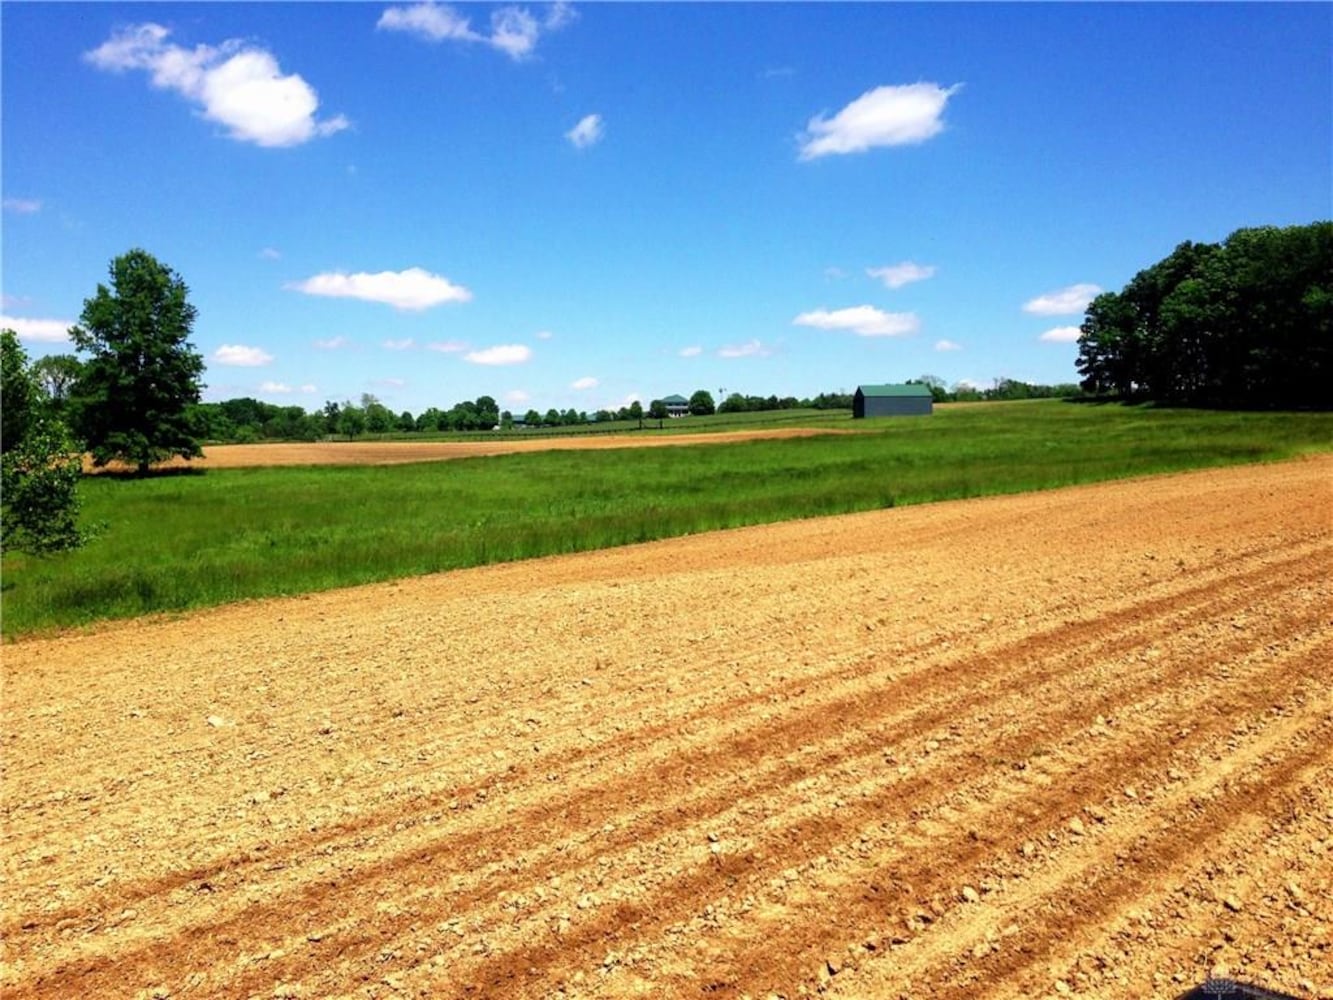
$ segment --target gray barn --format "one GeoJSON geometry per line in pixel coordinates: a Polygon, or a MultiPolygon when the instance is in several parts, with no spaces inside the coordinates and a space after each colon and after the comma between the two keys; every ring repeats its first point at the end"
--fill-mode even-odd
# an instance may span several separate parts
{"type": "Polygon", "coordinates": [[[858,418],[886,416],[929,415],[933,413],[933,398],[929,386],[922,384],[859,385],[853,399],[853,417],[858,418]]]}

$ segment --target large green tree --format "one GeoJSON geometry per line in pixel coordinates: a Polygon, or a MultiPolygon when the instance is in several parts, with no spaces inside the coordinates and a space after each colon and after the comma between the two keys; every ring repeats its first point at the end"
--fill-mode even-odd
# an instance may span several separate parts
{"type": "Polygon", "coordinates": [[[45,356],[36,360],[32,366],[32,373],[54,407],[58,410],[63,410],[71,393],[83,373],[83,366],[76,356],[67,354],[45,356]]]}
{"type": "Polygon", "coordinates": [[[0,478],[0,546],[42,554],[78,547],[85,538],[77,525],[79,506],[77,486],[81,471],[81,455],[66,427],[56,414],[13,330],[0,331],[0,478]]]}
{"type": "Polygon", "coordinates": [[[96,466],[119,460],[135,466],[142,475],[153,464],[177,455],[187,459],[203,455],[189,418],[189,406],[199,401],[203,360],[189,341],[197,310],[188,302],[188,289],[181,277],[144,250],[133,249],[110,262],[110,286],[99,284],[95,296],[85,300],[79,324],[70,331],[76,347],[90,355],[71,398],[78,425],[96,466]]]}
{"type": "Polygon", "coordinates": [[[1078,367],[1085,391],[1180,404],[1239,407],[1329,407],[1328,383],[1333,374],[1333,223],[1325,221],[1303,226],[1238,229],[1221,244],[1181,243],[1169,256],[1139,272],[1119,293],[1107,292],[1092,300],[1080,331],[1078,367]]]}
{"type": "Polygon", "coordinates": [[[715,411],[715,403],[711,394],[706,390],[700,389],[693,393],[688,404],[689,412],[694,415],[712,415],[715,411]]]}

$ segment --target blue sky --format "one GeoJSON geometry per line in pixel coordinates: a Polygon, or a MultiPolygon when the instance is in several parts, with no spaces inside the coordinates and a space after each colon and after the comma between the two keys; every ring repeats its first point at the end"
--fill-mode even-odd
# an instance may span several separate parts
{"type": "Polygon", "coordinates": [[[1089,294],[1116,288],[1184,240],[1216,241],[1242,226],[1303,224],[1333,216],[1333,6],[1325,4],[636,4],[4,4],[0,9],[3,52],[3,314],[34,356],[70,350],[63,336],[117,254],[142,246],[183,275],[199,312],[192,341],[206,359],[206,400],[246,395],[309,408],[371,392],[397,411],[492,395],[510,410],[614,407],[696,389],[799,396],[933,373],[948,382],[1075,381],[1073,336],[1089,294]]]}

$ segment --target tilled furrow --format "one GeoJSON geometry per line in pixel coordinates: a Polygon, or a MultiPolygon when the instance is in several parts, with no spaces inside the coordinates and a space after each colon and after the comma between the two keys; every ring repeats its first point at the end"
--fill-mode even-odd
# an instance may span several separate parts
{"type": "MultiPolygon", "coordinates": [[[[758,928],[741,921],[747,936],[758,940],[751,954],[733,941],[719,978],[737,990],[783,990],[812,976],[830,945],[874,939],[883,921],[883,907],[919,905],[914,899],[957,894],[941,879],[959,879],[985,857],[989,844],[1011,840],[1030,830],[1060,822],[1060,817],[1077,814],[1085,802],[1110,797],[1115,782],[1147,755],[1169,748],[1190,747],[1229,728],[1227,713],[1211,711],[1181,739],[1145,732],[1142,740],[1128,742],[1090,762],[1077,755],[1051,771],[1048,784],[1016,788],[1007,801],[975,800],[967,828],[983,835],[973,839],[960,829],[954,840],[932,830],[929,853],[922,859],[908,852],[896,867],[864,876],[866,885],[904,889],[909,895],[896,899],[891,891],[843,894],[810,889],[800,908],[816,910],[832,941],[811,938],[812,928],[806,921],[788,932],[781,919],[758,928]],[[1071,777],[1077,792],[1068,792],[1071,777]]],[[[669,888],[678,899],[669,904],[653,898],[640,907],[621,906],[612,918],[565,937],[558,947],[511,956],[504,965],[509,978],[489,976],[491,989],[502,992],[521,985],[522,970],[532,965],[545,969],[542,959],[573,969],[597,966],[598,951],[632,947],[618,940],[617,927],[637,924],[640,938],[647,923],[661,932],[672,913],[683,918],[704,909],[707,901],[758,890],[788,859],[761,842],[754,851],[765,864],[728,872],[731,877],[719,878],[702,865],[693,879],[679,879],[669,888]],[[581,943],[589,950],[567,964],[568,953],[581,943]]],[[[774,840],[797,845],[806,859],[853,843],[859,817],[866,824],[932,813],[932,795],[954,804],[974,776],[962,768],[931,781],[903,781],[864,801],[848,796],[848,808],[822,812],[781,828],[774,840]]],[[[1285,697],[1308,681],[1314,665],[1307,660],[1303,670],[1292,670],[1293,663],[1266,664],[1262,684],[1246,680],[1247,693],[1260,699],[1285,697]]],[[[1224,688],[1194,693],[1199,700],[1171,703],[1168,714],[1154,720],[1160,730],[1173,734],[1183,722],[1193,721],[1202,709],[1221,705],[1233,711],[1235,695],[1224,688]]]]}
{"type": "MultiPolygon", "coordinates": [[[[789,745],[799,745],[801,739],[808,739],[808,732],[837,732],[835,720],[845,715],[846,711],[852,707],[851,702],[859,700],[855,694],[835,704],[833,713],[824,712],[821,716],[826,722],[810,726],[810,717],[806,715],[798,716],[794,721],[794,727],[790,734],[791,741],[789,745]]],[[[730,760],[740,757],[753,756],[763,749],[754,743],[755,736],[751,733],[747,744],[724,745],[715,758],[727,768],[730,760]]],[[[847,746],[834,746],[823,751],[822,757],[811,765],[802,766],[782,780],[788,783],[802,773],[826,767],[848,753],[847,746]]],[[[946,685],[943,692],[945,704],[936,713],[935,717],[927,719],[917,727],[923,732],[943,721],[943,714],[954,714],[959,706],[957,699],[952,697],[946,685]]],[[[647,822],[631,823],[625,826],[625,836],[619,839],[620,844],[631,843],[639,837],[644,829],[654,829],[661,825],[663,817],[650,815],[647,822]]],[[[406,877],[406,873],[398,870],[404,858],[396,858],[377,868],[378,876],[372,870],[371,877],[401,879],[406,877]]],[[[406,859],[407,863],[434,867],[440,854],[440,848],[428,848],[406,859]]],[[[709,809],[714,813],[725,803],[730,802],[738,792],[726,788],[710,796],[709,809]]],[[[254,913],[252,908],[237,918],[237,923],[250,924],[260,927],[264,926],[263,912],[254,913]]],[[[616,797],[624,794],[625,789],[614,790],[608,797],[606,787],[593,789],[599,797],[605,797],[612,804],[623,800],[616,797]]],[[[565,809],[555,813],[561,823],[568,827],[572,821],[581,818],[571,815],[571,810],[565,809]]],[[[600,840],[589,849],[601,852],[614,851],[619,847],[617,843],[605,843],[600,840]]],[[[895,699],[880,699],[872,706],[859,705],[861,710],[891,707],[895,699]]],[[[763,737],[768,744],[770,753],[779,748],[782,742],[771,740],[772,733],[768,733],[763,737]]],[[[301,899],[296,908],[302,912],[317,901],[312,899],[301,899]]],[[[210,933],[220,930],[224,939],[227,935],[225,923],[221,928],[202,927],[198,929],[210,933]]],[[[974,693],[973,703],[987,696],[988,692],[984,686],[974,693]]],[[[1016,658],[1009,654],[1000,654],[999,659],[1010,664],[1016,658]]],[[[466,858],[466,844],[452,843],[453,848],[462,848],[460,854],[466,858]]],[[[636,773],[631,775],[631,781],[643,782],[644,775],[636,773]]],[[[366,873],[357,872],[354,878],[364,884],[366,873]]],[[[697,805],[692,804],[689,814],[698,816],[699,811],[697,805]]],[[[326,888],[312,895],[330,896],[326,888]]],[[[598,816],[587,817],[586,825],[597,821],[598,816]]],[[[881,734],[876,733],[869,743],[877,743],[881,734]]],[[[486,863],[491,859],[481,858],[474,861],[480,864],[486,863]]],[[[771,777],[768,784],[759,786],[761,790],[771,786],[771,777]]],[[[1057,667],[1045,672],[1050,675],[1058,671],[1057,667]]],[[[948,677],[948,672],[941,672],[935,676],[948,677]]],[[[537,824],[537,834],[542,834],[541,825],[537,824]]],[[[532,823],[524,822],[524,828],[530,827],[532,823]]],[[[1288,573],[1284,578],[1290,582],[1291,577],[1288,573]]],[[[1196,607],[1190,607],[1190,611],[1197,611],[1196,607]]],[[[122,966],[118,960],[114,965],[122,966]]],[[[479,901],[471,900],[472,905],[479,901]]],[[[423,870],[423,877],[428,877],[423,870]]]]}
{"type": "MultiPolygon", "coordinates": [[[[831,829],[819,808],[808,809],[805,802],[795,804],[796,816],[790,810],[780,815],[781,823],[772,843],[760,843],[748,852],[753,857],[740,866],[733,857],[725,857],[712,869],[707,864],[700,866],[695,877],[674,877],[653,885],[651,890],[669,893],[683,901],[684,909],[677,913],[675,903],[666,904],[662,899],[650,900],[646,907],[652,913],[654,925],[669,912],[681,917],[689,915],[690,908],[702,905],[697,895],[724,892],[718,885],[730,882],[734,886],[742,873],[730,869],[744,868],[747,883],[772,873],[822,847],[830,848],[839,844],[838,835],[857,825],[856,817],[864,812],[854,801],[850,808],[837,814],[848,818],[831,829]],[[683,889],[697,883],[699,892],[688,892],[683,889]],[[794,848],[799,853],[785,856],[782,851],[794,848]],[[811,832],[817,829],[823,830],[823,837],[814,837],[811,832]],[[758,873],[752,878],[751,869],[758,873]]],[[[886,801],[916,804],[918,809],[934,795],[956,798],[958,788],[968,789],[969,769],[975,769],[975,764],[960,760],[955,767],[931,775],[932,781],[923,776],[920,780],[903,782],[895,789],[881,791],[879,804],[872,801],[870,816],[881,816],[886,801]]],[[[638,913],[636,907],[612,907],[611,923],[600,922],[591,925],[586,933],[579,933],[580,921],[558,940],[553,939],[549,949],[552,954],[579,956],[576,961],[587,961],[589,956],[580,953],[579,943],[584,940],[596,950],[606,944],[604,940],[616,925],[629,918],[626,913],[638,913]]],[[[561,856],[561,872],[575,872],[580,864],[591,868],[593,857],[614,859],[609,867],[614,871],[637,871],[643,864],[614,853],[610,844],[605,851],[590,853],[582,863],[578,857],[561,856]]],[[[432,905],[423,904],[404,915],[404,922],[413,917],[428,919],[431,912],[474,911],[483,900],[450,898],[448,893],[443,893],[444,899],[432,905]]],[[[715,826],[724,827],[735,822],[715,811],[700,816],[698,810],[677,801],[675,811],[695,817],[695,825],[713,821],[715,826]]],[[[1053,701],[1053,718],[1062,714],[1078,720],[1085,715],[1087,706],[1071,705],[1067,700],[1053,701]]],[[[403,928],[386,927],[383,921],[376,921],[374,927],[378,935],[368,935],[367,941],[390,939],[403,928]]],[[[681,844],[669,842],[680,838],[669,830],[654,839],[662,841],[662,849],[680,856],[681,844]]],[[[1113,703],[1110,694],[1074,684],[1074,691],[1087,691],[1089,696],[1103,699],[1099,704],[1105,707],[1113,703]]],[[[533,954],[526,952],[516,962],[523,969],[542,965],[533,954]]],[[[542,871],[535,865],[526,864],[515,874],[517,888],[523,888],[523,872],[542,871]]],[[[753,799],[762,799],[772,795],[768,785],[762,785],[754,791],[753,799]]],[[[1213,691],[1214,701],[1230,706],[1229,693],[1213,691]]],[[[1180,712],[1192,711],[1171,703],[1168,707],[1176,711],[1175,721],[1179,721],[1180,712]]],[[[654,855],[655,842],[650,840],[643,850],[650,858],[654,855]]],[[[488,882],[492,877],[504,879],[504,871],[487,872],[488,882]]],[[[1021,734],[1012,741],[1020,744],[1027,738],[1021,734]]],[[[651,824],[641,828],[643,832],[653,831],[655,827],[651,824]]],[[[701,832],[697,838],[701,852],[704,839],[701,832]]],[[[1151,677],[1144,684],[1155,684],[1159,680],[1151,677]]],[[[1122,695],[1128,690],[1122,685],[1116,690],[1122,695]]],[[[423,897],[432,896],[431,890],[422,890],[423,897]]],[[[772,946],[771,932],[764,948],[772,946]]],[[[929,730],[923,729],[915,733],[918,738],[929,730]]],[[[1076,722],[1070,724],[1076,729],[1082,724],[1076,722]]],[[[457,972],[457,958],[451,967],[457,972]]],[[[689,876],[689,865],[682,872],[689,876]]],[[[516,981],[522,981],[522,975],[516,975],[516,981]]],[[[492,977],[492,987],[499,988],[492,977]]],[[[987,821],[983,820],[979,824],[984,828],[987,821]]],[[[553,913],[547,912],[544,917],[550,918],[553,913]]],[[[467,956],[460,960],[466,965],[467,956]]]]}

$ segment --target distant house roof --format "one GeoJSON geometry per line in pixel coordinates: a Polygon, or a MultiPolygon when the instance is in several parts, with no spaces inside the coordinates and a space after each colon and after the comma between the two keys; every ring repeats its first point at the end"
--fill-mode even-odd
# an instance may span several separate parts
{"type": "Polygon", "coordinates": [[[867,398],[884,398],[927,397],[932,396],[930,386],[923,384],[883,384],[879,385],[859,385],[857,391],[867,398]]]}
{"type": "Polygon", "coordinates": [[[680,395],[673,394],[665,397],[660,401],[667,405],[684,405],[688,406],[688,400],[680,395]]]}

